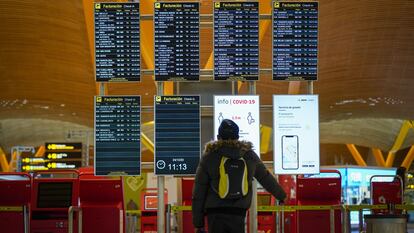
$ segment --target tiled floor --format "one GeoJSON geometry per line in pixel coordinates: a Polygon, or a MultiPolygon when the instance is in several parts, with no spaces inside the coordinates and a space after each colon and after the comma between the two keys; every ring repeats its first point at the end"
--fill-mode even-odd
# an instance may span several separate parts
{"type": "MultiPolygon", "coordinates": [[[[414,233],[414,223],[409,223],[407,226],[407,233],[414,233]]],[[[357,230],[352,230],[352,232],[350,233],[359,233],[359,231],[357,230]]]]}

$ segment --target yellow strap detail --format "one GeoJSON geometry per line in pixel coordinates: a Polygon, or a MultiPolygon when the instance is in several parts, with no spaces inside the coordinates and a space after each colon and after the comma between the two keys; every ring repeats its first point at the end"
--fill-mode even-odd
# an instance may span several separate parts
{"type": "Polygon", "coordinates": [[[225,171],[225,162],[226,162],[228,158],[227,158],[224,156],[223,156],[220,163],[219,171],[220,175],[219,184],[219,190],[218,190],[220,198],[225,198],[225,197],[228,193],[228,176],[225,171]]]}
{"type": "Polygon", "coordinates": [[[243,196],[247,195],[248,191],[248,179],[247,174],[248,174],[246,161],[242,158],[240,159],[243,161],[244,165],[244,170],[242,182],[243,182],[242,187],[242,192],[243,196]]]}

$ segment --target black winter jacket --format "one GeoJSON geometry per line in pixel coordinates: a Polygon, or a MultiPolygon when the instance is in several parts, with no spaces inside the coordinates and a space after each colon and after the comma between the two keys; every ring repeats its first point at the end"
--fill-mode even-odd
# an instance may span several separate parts
{"type": "Polygon", "coordinates": [[[266,168],[258,156],[252,149],[252,145],[250,142],[234,140],[220,140],[207,143],[204,153],[198,166],[195,181],[192,197],[192,203],[193,225],[196,227],[204,227],[204,214],[206,210],[214,208],[233,207],[247,210],[250,207],[252,198],[251,185],[253,177],[270,193],[279,200],[284,200],[286,196],[284,191],[277,182],[275,178],[266,168]],[[238,158],[242,156],[245,159],[248,170],[249,190],[247,195],[241,199],[231,200],[221,199],[213,187],[218,187],[219,179],[219,165],[223,155],[234,158],[238,158]]]}

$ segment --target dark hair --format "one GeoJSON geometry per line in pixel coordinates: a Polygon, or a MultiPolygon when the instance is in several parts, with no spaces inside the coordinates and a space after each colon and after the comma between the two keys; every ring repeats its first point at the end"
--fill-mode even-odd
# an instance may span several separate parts
{"type": "Polygon", "coordinates": [[[233,121],[228,119],[224,119],[221,123],[218,130],[218,134],[217,136],[219,140],[237,140],[239,137],[239,128],[237,124],[233,121]]]}

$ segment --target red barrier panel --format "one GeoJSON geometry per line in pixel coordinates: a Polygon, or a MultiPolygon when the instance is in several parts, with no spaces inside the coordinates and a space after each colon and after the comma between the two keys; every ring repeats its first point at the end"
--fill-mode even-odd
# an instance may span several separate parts
{"type": "MultiPolygon", "coordinates": [[[[341,174],[337,171],[333,171],[325,170],[320,173],[337,173],[339,177],[330,177],[310,178],[298,177],[297,182],[297,205],[341,205],[341,174]]],[[[297,211],[298,233],[313,233],[330,232],[330,211],[297,211]]],[[[335,210],[334,220],[336,233],[341,233],[341,214],[340,210],[335,210]]]]}
{"type": "Polygon", "coordinates": [[[80,192],[79,196],[80,202],[80,206],[83,215],[82,220],[82,227],[83,233],[93,233],[97,232],[102,233],[125,233],[125,220],[123,194],[122,181],[121,179],[113,179],[91,178],[90,174],[85,175],[81,173],[80,178],[80,192]],[[88,177],[87,179],[82,177],[84,176],[88,177]]]}
{"type": "Polygon", "coordinates": [[[19,233],[24,232],[25,214],[24,212],[27,207],[27,212],[30,211],[31,180],[31,177],[26,173],[0,173],[0,204],[1,208],[0,213],[0,229],[2,232],[13,233],[19,233]],[[7,210],[6,206],[7,207],[20,207],[23,209],[18,211],[12,210],[7,210]]]}
{"type": "MultiPolygon", "coordinates": [[[[287,196],[284,204],[287,205],[297,205],[296,192],[297,180],[297,176],[295,175],[279,175],[278,177],[278,181],[286,193],[287,196]]],[[[297,231],[297,216],[296,212],[285,212],[283,217],[284,225],[284,232],[281,233],[296,233],[297,231]]]]}
{"type": "MultiPolygon", "coordinates": [[[[257,215],[258,233],[275,233],[276,231],[276,219],[275,215],[276,216],[275,212],[258,212],[257,215]]],[[[275,200],[275,199],[270,193],[266,192],[258,192],[257,195],[257,200],[258,206],[274,206],[276,201],[275,200]]]]}
{"type": "MultiPolygon", "coordinates": [[[[373,205],[384,204],[403,204],[403,197],[402,184],[401,180],[394,176],[373,176],[371,179],[371,188],[372,192],[371,196],[373,205]],[[394,177],[393,181],[372,181],[373,178],[386,178],[386,177],[390,178],[394,177]]],[[[373,212],[376,214],[387,214],[390,212],[387,210],[374,210],[373,212]]],[[[398,210],[393,213],[396,214],[401,214],[401,211],[398,210]]]]}
{"type": "MultiPolygon", "coordinates": [[[[192,204],[192,192],[194,184],[194,178],[183,178],[182,177],[181,182],[181,183],[182,205],[187,206],[191,206],[192,204]]],[[[183,233],[193,233],[194,231],[194,227],[192,223],[192,212],[190,211],[182,211],[182,223],[183,233]]]]}

